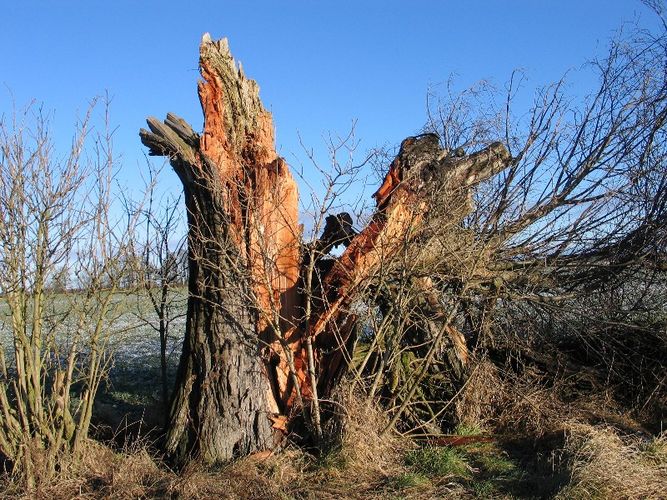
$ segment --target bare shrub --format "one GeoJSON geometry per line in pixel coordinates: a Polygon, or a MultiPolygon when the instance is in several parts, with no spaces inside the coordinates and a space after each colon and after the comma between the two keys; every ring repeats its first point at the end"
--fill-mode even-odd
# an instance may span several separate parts
{"type": "Polygon", "coordinates": [[[177,329],[179,320],[185,319],[187,307],[187,293],[188,263],[184,216],[180,211],[182,203],[182,195],[175,197],[158,195],[157,190],[161,169],[156,169],[149,163],[149,177],[146,188],[147,199],[127,207],[128,217],[136,219],[138,228],[132,242],[130,270],[133,278],[131,286],[137,291],[137,308],[136,315],[139,322],[157,333],[159,342],[162,415],[165,423],[168,415],[171,392],[169,365],[174,353],[168,346],[184,333],[177,329]]]}
{"type": "MultiPolygon", "coordinates": [[[[464,91],[429,95],[430,117],[426,130],[438,132],[442,143],[454,154],[478,148],[502,137],[513,158],[508,168],[479,185],[463,223],[458,224],[456,212],[440,223],[439,230],[452,222],[449,232],[433,233],[437,241],[445,241],[428,270],[416,269],[412,257],[402,269],[409,275],[429,274],[441,295],[438,299],[456,313],[451,323],[462,333],[474,359],[493,361],[499,370],[472,362],[466,374],[473,378],[447,387],[442,365],[427,371],[410,401],[399,406],[407,423],[424,431],[424,421],[450,425],[455,417],[446,413],[456,403],[458,418],[488,420],[482,408],[489,404],[509,410],[493,417],[532,426],[536,432],[575,409],[569,403],[584,394],[611,407],[613,398],[638,413],[655,418],[666,405],[665,281],[667,176],[665,166],[667,85],[664,72],[655,69],[655,61],[664,60],[666,32],[651,33],[637,28],[613,41],[606,55],[588,66],[598,77],[598,85],[587,97],[567,96],[564,80],[537,91],[530,109],[515,111],[516,99],[524,84],[520,74],[514,74],[503,96],[487,85],[464,91]]],[[[383,352],[384,359],[403,358],[412,371],[422,364],[423,354],[409,360],[404,334],[391,353],[383,352]]],[[[447,211],[457,206],[451,193],[440,194],[447,211]]],[[[409,293],[402,289],[390,304],[396,309],[409,293]]],[[[398,388],[409,378],[399,378],[398,388]]]]}
{"type": "Polygon", "coordinates": [[[95,395],[110,365],[110,347],[119,329],[114,326],[120,317],[124,298],[118,288],[129,229],[113,219],[111,190],[117,165],[113,155],[112,132],[109,127],[107,100],[103,127],[95,132],[92,126],[93,103],[80,124],[73,141],[71,150],[63,159],[56,155],[50,134],[48,118],[32,106],[8,119],[0,119],[0,302],[2,327],[0,345],[0,451],[10,462],[13,471],[30,490],[56,472],[63,455],[77,452],[88,438],[95,395]]]}

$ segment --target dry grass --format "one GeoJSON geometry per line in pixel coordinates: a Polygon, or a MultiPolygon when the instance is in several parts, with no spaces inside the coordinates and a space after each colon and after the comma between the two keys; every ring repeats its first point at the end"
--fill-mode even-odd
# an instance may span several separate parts
{"type": "Polygon", "coordinates": [[[339,415],[332,420],[342,423],[334,426],[334,443],[329,452],[316,459],[294,483],[286,486],[285,491],[290,497],[326,499],[344,498],[386,498],[385,486],[387,479],[405,472],[402,457],[410,443],[391,434],[381,436],[381,432],[389,421],[382,410],[354,397],[344,397],[335,407],[339,415]]]}
{"type": "Polygon", "coordinates": [[[511,440],[514,436],[529,439],[537,439],[566,431],[566,423],[575,421],[594,424],[611,425],[628,433],[645,431],[644,427],[635,419],[636,413],[633,408],[616,400],[610,390],[603,387],[598,390],[579,390],[574,383],[566,378],[556,378],[548,376],[526,365],[520,374],[509,370],[504,370],[484,359],[473,371],[472,375],[456,403],[456,417],[461,424],[503,435],[511,440]]]}
{"type": "Polygon", "coordinates": [[[565,451],[570,456],[569,465],[571,476],[569,484],[559,492],[557,498],[568,499],[633,499],[637,498],[654,499],[663,499],[667,497],[667,440],[664,435],[651,440],[643,440],[636,436],[622,437],[612,428],[576,423],[570,423],[565,451]]]}
{"type": "Polygon", "coordinates": [[[456,415],[459,422],[464,425],[486,430],[535,438],[561,430],[563,421],[571,419],[576,410],[572,405],[564,403],[559,396],[558,388],[551,384],[547,387],[540,378],[539,374],[524,373],[520,376],[514,373],[503,372],[491,362],[484,360],[474,370],[471,377],[456,404],[456,415]]]}
{"type": "Polygon", "coordinates": [[[47,499],[51,500],[77,498],[181,498],[185,499],[230,498],[270,499],[279,498],[386,498],[388,478],[406,472],[402,459],[407,444],[394,436],[380,437],[380,431],[387,423],[381,411],[351,399],[341,406],[343,427],[338,446],[327,454],[317,457],[298,449],[290,447],[270,456],[259,454],[218,467],[207,467],[195,462],[176,474],[148,452],[147,443],[140,443],[120,452],[93,441],[88,442],[78,458],[70,457],[60,463],[57,475],[40,481],[36,489],[26,493],[11,476],[0,480],[0,498],[47,499]]]}
{"type": "Polygon", "coordinates": [[[343,418],[344,426],[341,432],[341,444],[340,455],[345,461],[348,467],[359,468],[359,474],[369,474],[373,476],[391,474],[397,471],[401,462],[400,458],[409,445],[407,441],[389,433],[382,436],[381,433],[388,423],[388,417],[382,408],[374,406],[369,406],[367,402],[353,397],[348,397],[343,402],[344,413],[343,418]]]}
{"type": "Polygon", "coordinates": [[[35,489],[27,492],[10,476],[0,480],[0,497],[9,498],[46,499],[77,498],[81,499],[94,498],[134,498],[158,496],[172,475],[169,471],[159,466],[143,445],[122,453],[116,453],[111,448],[91,440],[84,444],[82,451],[76,456],[63,457],[58,464],[58,473],[41,478],[37,473],[37,485],[35,489]]]}
{"type": "MultiPolygon", "coordinates": [[[[648,435],[642,425],[633,418],[633,410],[615,400],[609,391],[574,392],[566,380],[547,379],[525,367],[523,373],[506,372],[489,362],[482,362],[476,370],[457,404],[457,415],[461,422],[491,431],[512,442],[531,443],[535,450],[551,464],[558,498],[567,499],[667,499],[667,433],[653,438],[639,437],[648,435]],[[565,436],[565,444],[560,440],[558,436],[565,436]]],[[[529,451],[529,447],[524,444],[522,451],[529,451]]]]}
{"type": "Polygon", "coordinates": [[[235,462],[216,471],[196,463],[190,465],[178,475],[173,477],[165,491],[165,496],[173,498],[196,499],[219,498],[249,498],[258,499],[281,498],[282,479],[286,479],[284,472],[294,467],[291,462],[292,457],[288,454],[283,459],[285,463],[280,466],[280,477],[275,477],[271,469],[276,461],[270,459],[261,463],[249,458],[235,462]]]}
{"type": "MultiPolygon", "coordinates": [[[[269,456],[260,454],[217,467],[207,467],[195,462],[179,472],[174,472],[148,451],[148,443],[140,443],[119,452],[93,441],[88,442],[80,456],[61,461],[56,477],[43,478],[34,491],[24,492],[10,477],[0,481],[0,498],[50,499],[137,498],[181,498],[185,499],[230,498],[268,499],[407,498],[501,498],[521,496],[526,491],[534,493],[541,478],[530,488],[522,487],[526,473],[499,448],[461,449],[438,448],[416,450],[414,444],[400,437],[379,435],[388,420],[383,411],[354,398],[348,398],[338,405],[337,446],[317,457],[291,446],[269,456]],[[450,454],[463,457],[465,470],[453,470],[450,454]]],[[[637,437],[623,437],[611,427],[585,424],[580,420],[558,420],[572,409],[556,409],[557,396],[534,388],[530,402],[488,365],[475,371],[480,380],[471,380],[459,410],[468,424],[483,422],[489,430],[500,424],[507,425],[512,415],[523,429],[515,431],[517,436],[525,437],[527,431],[539,433],[558,425],[567,433],[565,450],[555,450],[564,458],[561,465],[569,472],[569,484],[559,483],[551,492],[559,490],[559,498],[664,498],[667,490],[667,435],[643,441],[637,437]]]]}

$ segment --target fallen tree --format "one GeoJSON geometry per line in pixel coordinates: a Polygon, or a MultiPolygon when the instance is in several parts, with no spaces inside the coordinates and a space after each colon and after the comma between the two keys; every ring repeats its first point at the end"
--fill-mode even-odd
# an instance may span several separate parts
{"type": "MultiPolygon", "coordinates": [[[[441,148],[436,134],[406,138],[375,196],[376,210],[368,225],[355,235],[348,214],[329,216],[320,240],[302,246],[297,188],[286,162],[275,153],[272,119],[259,100],[257,83],[246,78],[231,56],[226,40],[212,41],[207,34],[201,43],[199,96],[206,121],[201,136],[176,115],[168,114],[164,121],[148,118],[149,130],[141,129],[141,139],[152,155],[167,156],[184,186],[189,228],[189,295],[187,329],[170,420],[167,449],[181,459],[194,453],[211,462],[273,447],[295,419],[305,410],[315,437],[321,433],[318,401],[329,397],[349,363],[357,320],[352,304],[360,290],[366,288],[380,270],[433,226],[433,213],[446,218],[445,227],[457,227],[470,210],[473,186],[506,168],[512,160],[504,145],[496,142],[473,154],[453,154],[441,148]],[[449,214],[431,207],[435,192],[448,197],[449,214]],[[347,247],[340,257],[323,259],[333,247],[342,244],[347,247]]],[[[455,311],[444,308],[428,275],[416,279],[423,296],[419,309],[427,321],[413,322],[409,327],[434,340],[425,356],[432,357],[445,351],[453,371],[463,377],[467,353],[466,341],[453,324],[455,311]]]]}
{"type": "Polygon", "coordinates": [[[207,34],[201,43],[199,93],[205,119],[202,135],[171,113],[162,121],[151,117],[140,136],[152,155],[167,156],[184,186],[189,228],[189,298],[186,334],[168,430],[167,450],[181,460],[195,454],[211,462],[275,447],[290,430],[303,430],[317,440],[322,435],[321,403],[330,401],[343,374],[349,373],[353,389],[361,388],[370,402],[380,400],[391,416],[386,427],[435,434],[451,424],[452,401],[464,390],[474,362],[487,356],[512,359],[519,345],[525,358],[532,343],[567,341],[581,359],[591,358],[590,345],[602,345],[594,360],[614,352],[608,375],[625,379],[615,355],[622,356],[624,366],[653,366],[651,377],[641,372],[645,405],[661,398],[664,367],[643,346],[640,330],[659,338],[666,249],[667,171],[664,167],[667,90],[665,75],[655,71],[653,62],[664,55],[666,37],[637,32],[634,39],[612,43],[607,58],[595,62],[600,86],[576,107],[564,94],[562,81],[538,91],[530,111],[515,119],[511,108],[516,82],[509,82],[504,112],[481,109],[475,93],[431,110],[427,133],[405,139],[374,196],[374,212],[357,232],[348,213],[328,214],[321,206],[321,237],[302,242],[296,184],[286,163],[275,152],[272,119],[260,102],[256,82],[247,79],[230,54],[226,39],[215,43],[207,34]],[[593,324],[600,333],[592,344],[575,325],[593,324]],[[341,244],[346,248],[337,258],[329,252],[341,244]]]}

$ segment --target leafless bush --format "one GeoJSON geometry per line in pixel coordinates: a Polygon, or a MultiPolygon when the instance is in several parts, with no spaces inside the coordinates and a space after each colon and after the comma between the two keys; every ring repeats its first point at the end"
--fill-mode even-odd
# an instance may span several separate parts
{"type": "Polygon", "coordinates": [[[0,286],[3,326],[0,359],[0,451],[13,465],[13,472],[23,478],[28,488],[34,488],[36,481],[54,474],[61,456],[78,451],[88,437],[95,395],[111,361],[110,346],[123,297],[118,292],[128,227],[119,227],[112,213],[111,190],[116,168],[112,147],[112,131],[108,128],[108,100],[104,105],[106,126],[97,131],[92,128],[93,103],[79,125],[69,153],[61,159],[54,149],[50,134],[48,118],[33,106],[0,121],[0,286]]]}
{"type": "Polygon", "coordinates": [[[128,206],[127,210],[129,219],[136,219],[138,229],[133,235],[130,270],[134,278],[132,284],[137,291],[137,316],[140,322],[148,326],[159,335],[159,343],[162,403],[165,419],[169,410],[170,386],[168,371],[169,360],[172,353],[168,349],[170,339],[175,335],[174,326],[177,321],[185,317],[187,297],[186,289],[188,273],[188,265],[184,219],[181,209],[181,197],[158,197],[156,190],[159,179],[160,171],[149,164],[149,177],[146,189],[147,200],[142,200],[138,206],[128,206]],[[147,311],[144,301],[150,303],[147,311]]]}
{"type": "Polygon", "coordinates": [[[564,80],[539,90],[528,113],[515,111],[515,101],[523,83],[520,73],[514,74],[503,96],[485,84],[462,94],[430,95],[430,120],[426,130],[437,132],[446,151],[456,158],[501,138],[513,155],[509,167],[470,190],[449,187],[431,192],[429,216],[399,251],[388,255],[364,299],[367,333],[356,375],[371,398],[379,396],[405,425],[424,432],[436,432],[455,418],[453,411],[475,361],[466,372],[456,373],[457,338],[470,349],[471,360],[489,356],[510,370],[524,369],[513,362],[538,364],[542,373],[552,379],[587,365],[588,382],[622,389],[632,407],[641,408],[665,399],[665,284],[667,173],[664,162],[666,156],[667,80],[664,70],[667,36],[637,29],[613,42],[606,57],[592,62],[589,69],[597,73],[600,85],[584,98],[567,97],[564,80]],[[462,334],[437,335],[446,326],[462,334]],[[434,317],[447,318],[429,331],[434,317]],[[569,353],[567,363],[554,354],[569,353]]]}

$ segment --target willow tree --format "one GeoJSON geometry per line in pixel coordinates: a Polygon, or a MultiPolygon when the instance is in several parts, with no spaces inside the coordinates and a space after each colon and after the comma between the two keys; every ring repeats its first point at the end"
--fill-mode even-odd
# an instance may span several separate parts
{"type": "MultiPolygon", "coordinates": [[[[504,169],[512,159],[503,145],[497,142],[474,154],[451,154],[440,147],[436,134],[406,138],[375,196],[376,210],[368,225],[357,233],[353,228],[348,214],[330,214],[319,240],[303,245],[299,220],[297,186],[286,163],[275,151],[272,118],[260,102],[258,84],[247,78],[232,57],[226,40],[214,41],[205,34],[200,49],[201,80],[198,89],[204,116],[204,129],[201,135],[179,117],[169,113],[164,121],[148,118],[148,130],[142,129],[139,136],[152,155],[166,156],[183,184],[188,221],[189,291],[186,332],[171,411],[166,449],[180,460],[195,454],[209,463],[274,447],[292,424],[305,414],[314,436],[320,434],[319,401],[330,396],[348,366],[358,318],[352,305],[358,294],[388,261],[414,240],[429,217],[434,191],[448,194],[450,206],[462,207],[449,213],[449,219],[457,223],[469,212],[472,186],[504,169]],[[326,254],[339,243],[347,247],[338,258],[326,254]]],[[[428,275],[417,280],[429,312],[423,326],[437,341],[438,351],[448,351],[451,369],[462,375],[466,359],[466,341],[453,325],[451,313],[443,310],[428,275]]]]}

